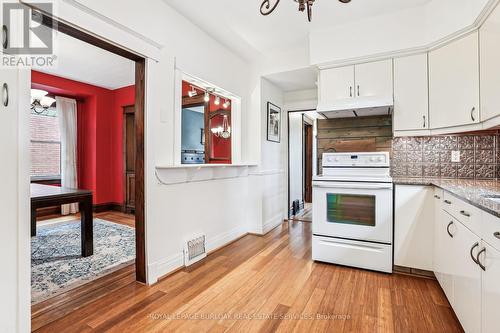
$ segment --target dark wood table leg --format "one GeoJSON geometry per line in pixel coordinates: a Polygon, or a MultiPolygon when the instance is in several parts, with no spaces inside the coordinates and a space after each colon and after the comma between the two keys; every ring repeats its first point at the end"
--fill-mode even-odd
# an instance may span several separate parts
{"type": "Polygon", "coordinates": [[[93,255],[93,221],[92,200],[92,196],[87,196],[84,200],[80,202],[81,224],[81,236],[82,256],[87,257],[93,255]]]}
{"type": "Polygon", "coordinates": [[[36,235],[36,215],[37,211],[36,208],[32,207],[31,208],[31,237],[35,237],[36,235]]]}

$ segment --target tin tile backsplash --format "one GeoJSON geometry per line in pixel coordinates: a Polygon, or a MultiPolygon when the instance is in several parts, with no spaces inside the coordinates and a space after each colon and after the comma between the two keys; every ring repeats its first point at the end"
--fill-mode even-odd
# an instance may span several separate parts
{"type": "Polygon", "coordinates": [[[443,178],[486,179],[495,179],[500,177],[500,164],[499,133],[488,132],[483,134],[448,136],[406,137],[394,138],[392,146],[393,151],[392,166],[392,173],[394,177],[420,177],[443,178]],[[460,161],[456,162],[452,160],[452,152],[459,152],[460,161]]]}

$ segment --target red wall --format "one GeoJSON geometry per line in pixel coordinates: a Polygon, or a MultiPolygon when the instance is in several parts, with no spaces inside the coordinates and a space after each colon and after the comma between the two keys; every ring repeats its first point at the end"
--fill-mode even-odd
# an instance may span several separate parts
{"type": "Polygon", "coordinates": [[[94,194],[94,204],[111,203],[123,204],[123,162],[122,143],[123,111],[121,107],[134,104],[134,86],[127,87],[115,90],[111,90],[35,71],[32,71],[32,87],[45,90],[55,95],[74,98],[78,99],[78,150],[77,161],[79,184],[80,188],[92,190],[94,194]]]}
{"type": "MultiPolygon", "coordinates": [[[[214,164],[231,164],[231,139],[225,139],[219,138],[212,134],[211,140],[212,153],[212,157],[219,158],[224,157],[228,157],[227,159],[217,160],[208,162],[214,164]]],[[[210,94],[209,112],[214,112],[224,107],[222,105],[225,101],[222,97],[219,105],[215,105],[215,95],[210,94]]],[[[187,81],[182,81],[182,96],[188,96],[188,92],[191,90],[191,86],[187,81]]],[[[212,120],[212,127],[222,126],[222,121],[223,117],[218,117],[212,120]]],[[[199,94],[204,94],[204,91],[200,88],[197,89],[199,94]]],[[[232,105],[228,107],[229,114],[231,114],[232,105]]],[[[229,115],[228,123],[229,121],[229,126],[231,126],[231,118],[229,115]]]]}

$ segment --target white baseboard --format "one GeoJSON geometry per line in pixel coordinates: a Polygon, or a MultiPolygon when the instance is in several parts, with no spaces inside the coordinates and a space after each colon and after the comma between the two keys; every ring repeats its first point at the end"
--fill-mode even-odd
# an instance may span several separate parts
{"type": "Polygon", "coordinates": [[[280,213],[278,214],[270,219],[269,219],[263,224],[262,233],[264,234],[268,232],[278,226],[284,221],[284,217],[283,213],[280,213]]]}
{"type": "MultiPolygon", "coordinates": [[[[157,283],[160,278],[180,268],[184,267],[184,261],[183,252],[182,251],[167,258],[148,265],[148,284],[151,285],[157,283]]],[[[208,239],[207,240],[207,252],[209,252],[224,246],[245,234],[247,231],[242,225],[241,227],[237,227],[208,239]]]]}
{"type": "Polygon", "coordinates": [[[245,234],[247,232],[243,226],[239,226],[228,231],[207,239],[207,252],[210,252],[223,246],[231,242],[245,234]]]}
{"type": "Polygon", "coordinates": [[[148,284],[151,285],[157,283],[159,278],[168,274],[184,266],[184,262],[183,251],[173,255],[168,258],[164,259],[148,265],[148,284]]]}

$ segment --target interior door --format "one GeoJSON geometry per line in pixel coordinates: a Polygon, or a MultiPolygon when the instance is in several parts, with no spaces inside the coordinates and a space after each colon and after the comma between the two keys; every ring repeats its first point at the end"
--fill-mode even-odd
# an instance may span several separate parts
{"type": "Polygon", "coordinates": [[[304,122],[304,200],[307,204],[312,202],[312,194],[313,162],[313,126],[304,122]]]}
{"type": "Polygon", "coordinates": [[[29,325],[30,279],[30,262],[29,191],[29,137],[28,133],[29,111],[29,72],[0,66],[0,154],[3,158],[0,168],[0,172],[4,175],[0,192],[0,209],[2,213],[2,231],[0,235],[0,242],[2,249],[0,256],[2,264],[2,282],[0,286],[0,294],[2,298],[0,305],[0,331],[10,332],[19,331],[28,331],[29,325]],[[25,104],[25,113],[20,112],[20,97],[23,97],[21,106],[25,104]]]}
{"type": "Polygon", "coordinates": [[[125,209],[128,213],[135,211],[135,176],[136,154],[136,146],[135,123],[135,106],[128,106],[124,108],[124,155],[125,187],[125,209]]]}

